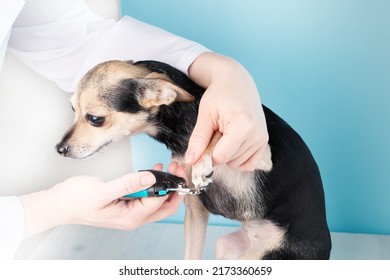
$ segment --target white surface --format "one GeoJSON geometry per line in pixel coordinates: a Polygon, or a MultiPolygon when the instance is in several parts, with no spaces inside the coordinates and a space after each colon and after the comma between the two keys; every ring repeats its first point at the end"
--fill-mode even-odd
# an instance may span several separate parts
{"type": "MultiPolygon", "coordinates": [[[[135,259],[139,260],[160,259],[184,259],[184,226],[180,224],[170,224],[154,223],[132,231],[125,231],[105,229],[100,229],[84,226],[66,226],[60,227],[51,232],[36,249],[22,248],[17,257],[21,259],[41,259],[45,260],[58,259],[135,259]]],[[[383,259],[390,260],[390,236],[379,235],[332,233],[332,243],[331,259],[338,260],[378,260],[383,259]]],[[[203,259],[214,259],[214,247],[217,239],[238,229],[237,227],[209,226],[207,230],[207,235],[203,259]]]]}

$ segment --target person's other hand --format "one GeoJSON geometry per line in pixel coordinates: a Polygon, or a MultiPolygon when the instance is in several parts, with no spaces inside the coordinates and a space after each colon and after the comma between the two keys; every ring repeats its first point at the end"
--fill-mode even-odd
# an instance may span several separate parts
{"type": "MultiPolygon", "coordinates": [[[[118,179],[106,182],[99,178],[86,176],[71,177],[48,190],[26,195],[20,197],[25,210],[26,222],[24,238],[61,224],[79,224],[102,227],[131,230],[148,223],[163,219],[175,213],[184,197],[174,193],[166,196],[126,200],[120,199],[124,195],[146,189],[155,183],[155,178],[152,173],[146,171],[128,174],[118,179]]],[[[175,162],[169,166],[168,171],[178,176],[185,177],[184,168],[180,167],[175,162]]],[[[162,165],[158,164],[153,169],[162,170],[162,165]]]]}
{"type": "Polygon", "coordinates": [[[245,171],[252,171],[257,167],[260,159],[266,149],[268,141],[268,134],[264,114],[257,89],[253,80],[247,71],[238,63],[233,60],[214,53],[204,53],[194,61],[189,70],[190,77],[201,86],[207,89],[201,100],[197,122],[190,139],[185,159],[186,164],[192,165],[197,162],[207,147],[215,131],[221,132],[222,136],[216,145],[213,152],[213,164],[226,164],[230,167],[245,171]]]}

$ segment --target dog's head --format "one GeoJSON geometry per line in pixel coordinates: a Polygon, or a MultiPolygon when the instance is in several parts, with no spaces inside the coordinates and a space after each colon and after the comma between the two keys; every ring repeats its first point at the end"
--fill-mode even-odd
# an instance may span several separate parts
{"type": "Polygon", "coordinates": [[[75,117],[73,125],[64,136],[60,143],[56,146],[58,153],[64,156],[74,158],[85,158],[112,142],[133,134],[145,132],[151,135],[155,134],[157,128],[155,124],[151,122],[151,116],[158,113],[159,107],[163,105],[169,105],[175,102],[188,102],[193,100],[193,96],[173,83],[166,74],[152,71],[143,65],[136,65],[130,61],[109,61],[100,64],[91,69],[80,81],[76,91],[71,99],[72,106],[75,112],[75,117]]]}

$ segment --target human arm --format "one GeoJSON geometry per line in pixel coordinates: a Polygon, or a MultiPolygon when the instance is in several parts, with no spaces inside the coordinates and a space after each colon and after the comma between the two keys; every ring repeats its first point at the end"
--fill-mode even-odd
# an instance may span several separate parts
{"type": "Polygon", "coordinates": [[[235,60],[212,52],[205,52],[196,58],[189,68],[189,77],[207,90],[201,100],[197,122],[191,137],[186,155],[186,164],[193,164],[198,160],[209,143],[214,131],[220,131],[223,135],[215,147],[213,154],[214,164],[226,164],[231,167],[246,171],[250,171],[256,168],[259,160],[265,151],[268,140],[268,133],[258,91],[252,78],[245,68],[235,60]]]}

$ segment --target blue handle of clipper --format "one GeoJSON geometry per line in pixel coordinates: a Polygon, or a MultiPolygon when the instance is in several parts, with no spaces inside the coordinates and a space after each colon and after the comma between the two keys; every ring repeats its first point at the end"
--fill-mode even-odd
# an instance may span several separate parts
{"type": "Polygon", "coordinates": [[[157,197],[164,196],[168,194],[168,191],[166,190],[166,186],[162,186],[161,184],[156,183],[156,184],[149,188],[138,192],[129,194],[124,196],[124,198],[140,198],[153,197],[157,197]]]}
{"type": "Polygon", "coordinates": [[[148,192],[147,190],[143,190],[135,193],[129,194],[124,196],[124,198],[142,198],[149,197],[148,192]]]}

